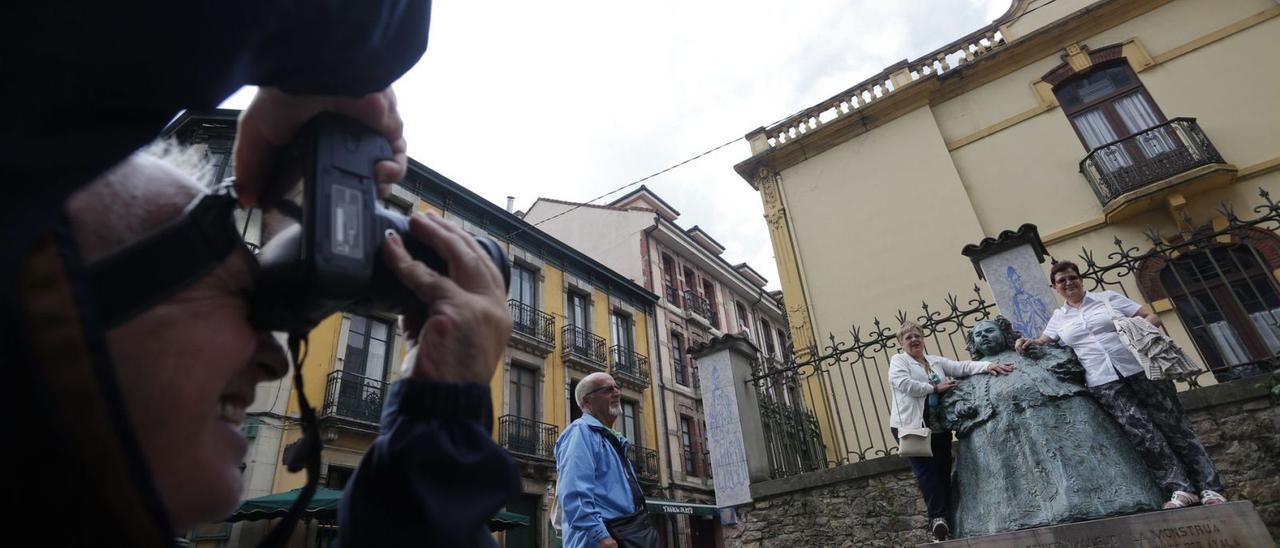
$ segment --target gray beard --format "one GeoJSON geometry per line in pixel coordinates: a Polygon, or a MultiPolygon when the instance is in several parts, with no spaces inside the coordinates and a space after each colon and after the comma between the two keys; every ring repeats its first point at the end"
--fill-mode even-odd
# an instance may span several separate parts
{"type": "Polygon", "coordinates": [[[607,411],[610,416],[614,418],[620,417],[622,414],[622,409],[620,404],[615,405],[610,405],[607,411]]]}

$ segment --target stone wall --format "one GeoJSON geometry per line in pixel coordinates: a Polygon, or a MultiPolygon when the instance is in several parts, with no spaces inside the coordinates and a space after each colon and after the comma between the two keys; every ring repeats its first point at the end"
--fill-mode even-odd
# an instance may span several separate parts
{"type": "MultiPolygon", "coordinates": [[[[738,525],[725,528],[726,545],[732,548],[863,547],[902,547],[928,542],[924,504],[916,488],[913,475],[904,460],[892,455],[807,474],[752,484],[753,505],[737,509],[738,525]]],[[[1275,539],[1280,539],[1280,407],[1272,393],[1278,376],[1230,382],[1183,393],[1182,401],[1219,469],[1227,498],[1251,500],[1275,539]]]]}

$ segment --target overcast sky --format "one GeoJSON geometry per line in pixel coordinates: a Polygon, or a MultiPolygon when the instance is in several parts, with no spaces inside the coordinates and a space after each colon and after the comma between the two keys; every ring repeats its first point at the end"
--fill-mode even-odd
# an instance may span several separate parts
{"type": "MultiPolygon", "coordinates": [[[[526,209],[538,196],[584,202],[818,103],[896,62],[931,51],[992,21],[1008,8],[1011,0],[703,0],[624,2],[601,0],[563,0],[550,2],[436,0],[428,48],[424,58],[396,84],[411,156],[501,206],[511,194],[518,210],[526,209]]],[[[780,287],[759,196],[731,167],[751,155],[744,139],[726,148],[644,183],[682,213],[678,221],[685,229],[699,224],[728,249],[723,256],[731,263],[746,261],[769,280],[769,289],[780,287]]],[[[229,108],[244,108],[252,90],[242,90],[223,104],[229,108]]]]}

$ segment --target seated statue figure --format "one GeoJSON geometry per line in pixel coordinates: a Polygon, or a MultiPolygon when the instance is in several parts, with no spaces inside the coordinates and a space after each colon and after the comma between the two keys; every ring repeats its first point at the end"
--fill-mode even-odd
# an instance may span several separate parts
{"type": "Polygon", "coordinates": [[[952,496],[954,535],[961,538],[1158,509],[1164,497],[1139,455],[1114,421],[1090,396],[1083,384],[1083,370],[1072,349],[1058,346],[1039,347],[1039,351],[1020,355],[1011,348],[1018,335],[1004,317],[979,322],[969,334],[967,348],[973,359],[1013,364],[1011,375],[977,375],[964,379],[944,398],[941,418],[957,435],[952,496]]]}

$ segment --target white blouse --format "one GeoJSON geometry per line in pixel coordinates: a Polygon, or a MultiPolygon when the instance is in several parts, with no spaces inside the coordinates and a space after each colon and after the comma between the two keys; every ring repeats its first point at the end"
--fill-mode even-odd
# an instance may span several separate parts
{"type": "Polygon", "coordinates": [[[923,424],[925,401],[928,395],[934,393],[934,387],[930,380],[931,373],[943,381],[949,377],[966,377],[974,374],[985,373],[991,362],[981,361],[957,361],[941,356],[925,355],[929,366],[927,373],[909,354],[901,352],[891,357],[888,375],[890,387],[890,428],[920,428],[923,424]]]}
{"type": "Polygon", "coordinates": [[[1087,386],[1092,387],[1115,381],[1121,378],[1143,373],[1142,366],[1120,339],[1113,325],[1108,303],[1115,312],[1130,318],[1141,309],[1141,305],[1114,291],[1103,291],[1094,293],[1087,293],[1079,308],[1064,305],[1055,311],[1045,328],[1043,335],[1066,344],[1073,349],[1084,367],[1087,386]]]}

